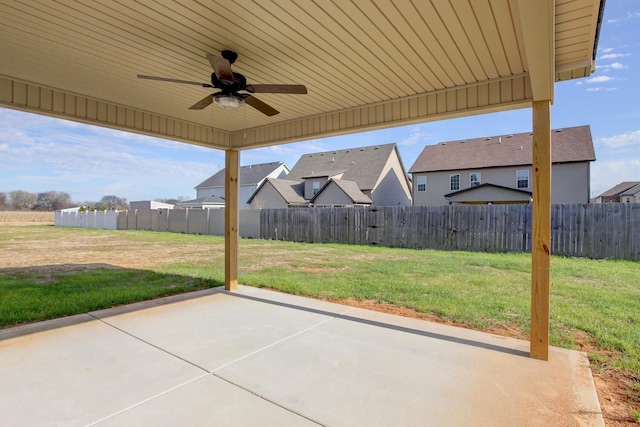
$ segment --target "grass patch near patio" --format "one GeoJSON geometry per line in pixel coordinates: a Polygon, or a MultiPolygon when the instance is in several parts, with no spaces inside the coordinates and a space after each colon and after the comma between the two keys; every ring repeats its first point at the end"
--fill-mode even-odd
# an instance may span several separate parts
{"type": "Polygon", "coordinates": [[[218,286],[223,283],[214,280],[182,275],[181,276],[142,270],[107,268],[98,266],[87,271],[63,272],[50,274],[46,272],[36,272],[12,274],[0,274],[0,326],[4,327],[29,322],[38,321],[78,314],[110,307],[218,286]]]}
{"type": "MultiPolygon", "coordinates": [[[[530,317],[531,258],[529,254],[496,254],[399,249],[363,246],[327,245],[241,239],[239,283],[307,296],[335,300],[352,299],[390,304],[437,316],[446,321],[482,330],[508,329],[520,331],[522,338],[528,337],[530,317]]],[[[222,237],[168,233],[74,229],[48,226],[2,226],[0,230],[0,265],[9,267],[0,269],[0,327],[89,311],[120,304],[221,285],[224,275],[224,241],[222,237]],[[92,268],[95,263],[105,268],[92,268]]],[[[551,343],[561,347],[581,349],[581,345],[610,353],[591,357],[597,366],[621,368],[640,378],[640,264],[635,262],[554,257],[551,262],[551,343]]]]}

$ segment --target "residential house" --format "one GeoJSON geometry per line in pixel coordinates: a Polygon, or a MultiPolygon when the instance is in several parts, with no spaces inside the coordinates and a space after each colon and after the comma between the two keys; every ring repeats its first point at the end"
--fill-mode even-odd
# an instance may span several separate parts
{"type": "Polygon", "coordinates": [[[281,179],[267,178],[263,183],[249,199],[250,206],[254,209],[276,209],[292,207],[309,207],[309,201],[304,199],[304,182],[281,179]]]}
{"type": "Polygon", "coordinates": [[[133,201],[129,203],[129,210],[133,211],[136,210],[141,210],[162,209],[173,209],[175,205],[156,201],[146,200],[142,201],[133,201]]]}
{"type": "Polygon", "coordinates": [[[179,201],[177,205],[181,208],[200,209],[221,209],[225,207],[225,201],[223,198],[215,196],[209,196],[180,202],[179,201]]]}
{"type": "MultiPolygon", "coordinates": [[[[285,178],[289,172],[287,165],[282,162],[267,163],[242,166],[239,169],[239,209],[249,209],[250,207],[247,201],[259,186],[268,178],[285,178]]],[[[212,197],[224,200],[225,194],[225,169],[223,168],[213,175],[195,187],[197,195],[193,201],[186,201],[187,204],[193,202],[197,204],[196,200],[212,197]]],[[[210,206],[200,206],[203,207],[212,207],[210,206]]]]}
{"type": "Polygon", "coordinates": [[[627,182],[623,182],[595,197],[593,201],[595,203],[615,203],[619,202],[628,203],[640,203],[640,181],[631,181],[627,182]]]}
{"type": "Polygon", "coordinates": [[[303,154],[284,180],[266,179],[250,199],[249,203],[254,209],[311,206],[354,206],[365,205],[390,206],[411,205],[411,185],[395,143],[381,145],[335,150],[324,152],[303,154]]]}
{"type": "MultiPolygon", "coordinates": [[[[529,203],[532,196],[532,133],[515,134],[487,137],[458,141],[443,142],[425,147],[410,170],[413,180],[413,205],[477,204],[498,203],[529,203]]],[[[590,194],[590,163],[596,159],[589,125],[552,130],[552,180],[551,203],[588,203],[590,194]]]]}

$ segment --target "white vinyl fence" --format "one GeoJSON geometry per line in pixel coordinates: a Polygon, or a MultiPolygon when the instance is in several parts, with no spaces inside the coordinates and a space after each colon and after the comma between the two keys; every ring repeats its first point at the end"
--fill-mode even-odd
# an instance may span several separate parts
{"type": "Polygon", "coordinates": [[[113,230],[117,229],[118,219],[118,211],[56,211],[54,214],[54,225],[58,226],[84,228],[108,229],[113,230]]]}
{"type": "MultiPolygon", "coordinates": [[[[122,211],[67,212],[58,210],[55,214],[55,226],[128,230],[146,230],[162,232],[172,232],[188,234],[199,234],[223,236],[225,232],[224,227],[224,209],[146,209],[142,210],[122,211]]],[[[239,211],[239,233],[242,238],[260,238],[260,210],[243,210],[239,211]]]]}

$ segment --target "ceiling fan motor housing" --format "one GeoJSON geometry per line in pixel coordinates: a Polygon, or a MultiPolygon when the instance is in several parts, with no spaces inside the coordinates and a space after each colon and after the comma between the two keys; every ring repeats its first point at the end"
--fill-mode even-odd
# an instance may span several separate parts
{"type": "Polygon", "coordinates": [[[247,85],[246,79],[243,75],[239,73],[233,72],[234,82],[232,83],[218,79],[215,73],[211,73],[211,82],[214,87],[221,89],[225,93],[233,93],[237,92],[241,90],[245,90],[247,85]]]}
{"type": "Polygon", "coordinates": [[[229,61],[230,64],[233,64],[236,60],[238,56],[239,55],[235,52],[230,50],[222,50],[221,52],[221,56],[225,59],[229,61]]]}

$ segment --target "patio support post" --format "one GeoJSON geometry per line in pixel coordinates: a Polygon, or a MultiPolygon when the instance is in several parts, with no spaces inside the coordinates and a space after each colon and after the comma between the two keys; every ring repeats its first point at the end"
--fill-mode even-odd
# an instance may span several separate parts
{"type": "Polygon", "coordinates": [[[551,230],[551,117],[550,109],[551,100],[533,101],[533,162],[532,166],[533,180],[532,225],[532,268],[530,357],[542,360],[548,360],[549,340],[549,298],[551,230]]]}
{"type": "Polygon", "coordinates": [[[239,183],[239,151],[230,149],[225,151],[225,258],[225,289],[230,292],[237,289],[239,247],[239,231],[238,227],[239,219],[239,207],[238,203],[239,183]]]}

